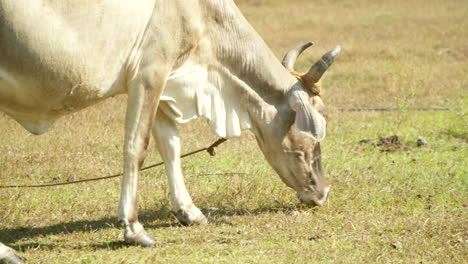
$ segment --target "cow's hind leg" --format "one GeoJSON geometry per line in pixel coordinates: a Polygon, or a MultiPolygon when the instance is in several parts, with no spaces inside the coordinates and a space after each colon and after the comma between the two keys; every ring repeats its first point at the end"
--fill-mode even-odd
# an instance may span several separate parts
{"type": "Polygon", "coordinates": [[[119,220],[125,229],[124,238],[127,243],[138,244],[144,246],[149,246],[155,243],[154,239],[144,231],[143,226],[138,222],[137,203],[137,190],[138,172],[145,158],[150,135],[150,131],[155,115],[161,91],[165,83],[165,78],[157,79],[160,75],[152,73],[143,75],[145,78],[133,81],[128,90],[128,103],[126,117],[124,154],[124,173],[122,182],[121,195],[119,203],[119,220]]]}
{"type": "Polygon", "coordinates": [[[15,250],[12,249],[8,247],[1,243],[0,244],[0,263],[11,264],[19,264],[24,263],[23,261],[24,259],[17,255],[15,251],[15,250]]]}
{"type": "Polygon", "coordinates": [[[153,126],[153,135],[155,139],[158,150],[164,162],[170,188],[170,195],[171,203],[174,209],[174,213],[180,222],[185,225],[198,224],[206,224],[207,220],[201,211],[194,205],[185,185],[181,167],[181,163],[180,156],[181,146],[179,134],[177,127],[174,121],[168,118],[162,111],[158,111],[156,121],[153,126]]]}

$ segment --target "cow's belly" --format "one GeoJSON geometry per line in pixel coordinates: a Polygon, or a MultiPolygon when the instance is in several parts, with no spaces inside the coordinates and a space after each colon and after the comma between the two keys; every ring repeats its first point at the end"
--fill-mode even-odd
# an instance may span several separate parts
{"type": "Polygon", "coordinates": [[[70,78],[65,74],[58,78],[50,78],[50,74],[44,73],[43,76],[49,76],[49,78],[34,78],[35,74],[26,72],[22,73],[15,73],[7,70],[0,63],[0,111],[4,112],[17,121],[26,129],[34,134],[43,134],[53,124],[55,120],[64,115],[72,113],[98,102],[108,97],[119,93],[123,91],[123,83],[119,81],[118,75],[111,79],[99,81],[87,81],[80,77],[70,78]]]}

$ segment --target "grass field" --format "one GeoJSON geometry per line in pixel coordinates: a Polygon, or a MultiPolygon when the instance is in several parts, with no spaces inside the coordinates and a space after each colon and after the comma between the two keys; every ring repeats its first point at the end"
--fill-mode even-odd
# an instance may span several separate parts
{"type": "MultiPolygon", "coordinates": [[[[116,216],[120,185],[119,179],[44,189],[0,189],[0,241],[16,249],[32,263],[468,263],[468,164],[468,116],[468,2],[459,0],[332,1],[316,0],[244,0],[236,1],[247,18],[279,57],[295,44],[312,40],[317,44],[299,60],[299,68],[304,70],[321,54],[339,44],[343,47],[342,54],[323,79],[323,100],[329,107],[402,107],[398,112],[329,112],[327,137],[322,146],[324,170],[332,187],[329,200],[324,207],[313,209],[300,205],[293,191],[285,186],[265,161],[250,132],[221,146],[215,158],[202,154],[185,159],[183,165],[187,185],[196,204],[209,212],[210,225],[183,227],[171,215],[165,173],[162,167],[142,173],[140,181],[139,206],[141,221],[158,242],[153,248],[146,248],[124,245],[116,216]],[[359,142],[365,139],[378,143],[381,136],[399,136],[400,144],[390,146],[359,142]],[[450,111],[408,111],[413,106],[430,106],[449,107],[450,111]],[[429,144],[419,147],[415,143],[422,136],[429,144]]],[[[65,182],[69,176],[81,179],[121,172],[125,97],[121,96],[59,120],[47,134],[33,137],[12,120],[0,113],[0,184],[32,184],[53,182],[54,176],[65,182]]],[[[181,127],[184,152],[209,145],[217,138],[210,134],[204,120],[197,120],[181,127]]],[[[159,161],[155,146],[151,146],[146,165],[159,161]]]]}

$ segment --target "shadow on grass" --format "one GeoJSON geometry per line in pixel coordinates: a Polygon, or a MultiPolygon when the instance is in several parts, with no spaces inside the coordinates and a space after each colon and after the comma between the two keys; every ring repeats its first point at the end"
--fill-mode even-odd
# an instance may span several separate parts
{"type": "Polygon", "coordinates": [[[254,209],[232,208],[220,207],[222,208],[206,208],[201,211],[208,217],[239,216],[253,216],[260,215],[268,213],[283,213],[288,214],[299,211],[308,211],[313,212],[317,211],[318,207],[310,207],[306,205],[302,204],[282,204],[277,206],[271,207],[261,207],[254,209]]]}
{"type": "MultiPolygon", "coordinates": [[[[20,227],[0,230],[0,242],[4,243],[19,251],[23,251],[40,248],[51,250],[57,247],[66,247],[66,245],[56,245],[47,243],[31,242],[30,240],[36,237],[42,237],[50,235],[65,234],[70,234],[76,232],[93,232],[97,230],[110,229],[120,229],[118,222],[117,217],[110,217],[97,220],[81,220],[41,227],[20,227]]],[[[202,210],[207,217],[211,218],[213,224],[217,224],[226,222],[218,218],[225,216],[232,216],[236,215],[245,216],[259,215],[267,213],[278,213],[276,212],[289,213],[299,210],[315,210],[305,206],[289,205],[282,205],[278,207],[262,207],[252,210],[246,209],[220,208],[211,208],[202,210]]],[[[147,230],[170,227],[176,225],[180,225],[174,216],[172,216],[167,208],[163,208],[157,211],[144,211],[139,213],[139,220],[143,223],[147,230]],[[165,224],[151,224],[156,220],[166,220],[165,224]]],[[[106,249],[114,250],[131,246],[122,240],[90,244],[85,248],[106,249]]],[[[123,230],[118,231],[123,232],[123,230]]]]}
{"type": "MultiPolygon", "coordinates": [[[[57,224],[49,226],[39,227],[20,227],[0,230],[0,242],[4,243],[19,251],[24,251],[25,249],[38,248],[46,248],[51,250],[56,247],[55,245],[43,243],[31,242],[21,243],[21,241],[25,241],[36,237],[60,234],[68,234],[76,232],[92,232],[96,230],[119,228],[118,220],[117,217],[109,217],[96,220],[83,220],[57,224]],[[17,243],[16,247],[11,245],[17,243]]],[[[150,224],[156,220],[166,219],[171,220],[170,216],[166,209],[162,209],[158,211],[145,211],[139,213],[139,218],[142,223],[148,223],[144,227],[151,229],[163,228],[173,226],[177,222],[169,222],[162,224],[150,224]]],[[[94,244],[90,247],[99,248],[117,249],[131,245],[129,245],[122,241],[115,241],[101,244],[94,244]]]]}

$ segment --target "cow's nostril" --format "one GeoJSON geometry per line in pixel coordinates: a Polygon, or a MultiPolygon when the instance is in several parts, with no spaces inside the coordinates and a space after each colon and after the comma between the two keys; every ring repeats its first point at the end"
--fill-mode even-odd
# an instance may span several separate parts
{"type": "Polygon", "coordinates": [[[313,199],[313,203],[318,206],[322,206],[327,200],[330,187],[328,187],[328,186],[324,188],[323,192],[319,193],[320,195],[321,196],[317,197],[319,199],[313,199]]]}

